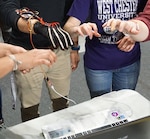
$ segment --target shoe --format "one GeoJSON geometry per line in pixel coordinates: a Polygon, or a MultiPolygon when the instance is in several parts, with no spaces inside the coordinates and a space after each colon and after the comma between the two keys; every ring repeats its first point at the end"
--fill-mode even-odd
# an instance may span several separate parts
{"type": "Polygon", "coordinates": [[[0,120],[0,131],[4,130],[5,128],[6,130],[6,127],[3,121],[4,120],[0,120]]]}

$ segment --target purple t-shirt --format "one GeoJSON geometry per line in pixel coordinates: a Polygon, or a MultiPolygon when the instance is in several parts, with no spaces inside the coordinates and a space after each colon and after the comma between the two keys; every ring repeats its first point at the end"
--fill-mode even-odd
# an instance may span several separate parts
{"type": "Polygon", "coordinates": [[[98,31],[102,36],[99,38],[94,37],[91,41],[88,37],[86,38],[85,49],[86,49],[84,57],[84,62],[85,66],[91,69],[100,70],[108,70],[115,69],[130,65],[131,64],[140,59],[140,55],[141,55],[139,43],[136,43],[132,51],[128,52],[126,52],[119,50],[117,46],[116,41],[118,37],[116,35],[112,34],[106,34],[101,25],[111,18],[118,18],[123,20],[127,20],[132,18],[136,16],[137,7],[138,3],[138,0],[125,1],[121,0],[108,0],[110,1],[102,0],[74,0],[74,2],[68,14],[70,16],[76,17],[78,19],[83,23],[84,22],[88,19],[91,22],[96,23],[98,28],[98,31]]]}

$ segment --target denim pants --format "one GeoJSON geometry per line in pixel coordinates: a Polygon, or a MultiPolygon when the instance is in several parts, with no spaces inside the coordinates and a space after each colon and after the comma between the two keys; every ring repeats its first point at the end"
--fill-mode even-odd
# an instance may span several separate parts
{"type": "Polygon", "coordinates": [[[140,60],[139,60],[134,63],[128,66],[121,68],[113,70],[93,70],[86,67],[84,67],[86,79],[87,84],[90,92],[91,98],[99,96],[112,91],[117,91],[123,89],[130,89],[135,90],[139,75],[140,71],[140,60]]]}

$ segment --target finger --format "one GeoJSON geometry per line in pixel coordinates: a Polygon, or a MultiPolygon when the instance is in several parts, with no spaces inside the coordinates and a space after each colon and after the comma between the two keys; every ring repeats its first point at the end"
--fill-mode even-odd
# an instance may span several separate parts
{"type": "Polygon", "coordinates": [[[29,73],[31,69],[24,69],[26,70],[22,70],[20,71],[24,74],[29,73]]]}
{"type": "Polygon", "coordinates": [[[130,39],[128,37],[124,37],[124,38],[120,40],[118,44],[118,48],[121,50],[125,50],[128,45],[131,44],[130,39]]]}
{"type": "Polygon", "coordinates": [[[137,34],[139,31],[139,26],[136,22],[130,21],[129,20],[128,25],[130,25],[130,33],[137,34]]]}
{"type": "Polygon", "coordinates": [[[55,53],[51,51],[50,58],[50,60],[51,58],[53,62],[56,62],[57,58],[55,53]]]}
{"type": "Polygon", "coordinates": [[[40,59],[36,61],[36,64],[39,65],[44,65],[42,64],[49,66],[47,67],[51,67],[53,64],[54,63],[47,59],[40,59]]]}
{"type": "Polygon", "coordinates": [[[120,50],[127,52],[131,51],[134,47],[134,45],[129,45],[127,46],[123,49],[122,47],[120,50]]]}
{"type": "Polygon", "coordinates": [[[93,35],[96,37],[100,37],[102,35],[100,34],[96,31],[95,33],[93,30],[93,35]]]}
{"type": "Polygon", "coordinates": [[[84,28],[85,24],[85,23],[77,27],[74,27],[74,30],[77,34],[78,35],[82,36],[87,35],[85,32],[84,28]]]}
{"type": "Polygon", "coordinates": [[[116,43],[118,43],[118,47],[119,49],[124,48],[124,44],[126,43],[126,39],[122,39],[118,42],[116,43]]]}
{"type": "Polygon", "coordinates": [[[138,29],[134,27],[132,28],[131,29],[130,33],[134,34],[138,34],[139,33],[139,29],[138,29]]]}
{"type": "Polygon", "coordinates": [[[80,25],[78,29],[77,28],[77,33],[81,36],[87,35],[88,34],[84,34],[80,25]]]}
{"type": "Polygon", "coordinates": [[[131,34],[129,33],[136,34],[138,33],[138,30],[136,28],[135,23],[128,21],[122,21],[120,25],[118,30],[121,32],[124,32],[126,34],[131,34]]]}
{"type": "Polygon", "coordinates": [[[118,25],[119,27],[120,21],[121,20],[115,19],[117,20],[112,20],[110,27],[111,25],[111,31],[113,31],[117,30],[118,25]]]}
{"type": "Polygon", "coordinates": [[[92,28],[92,25],[91,27],[89,23],[87,23],[87,25],[86,23],[84,27],[83,25],[84,33],[89,36],[90,39],[94,38],[93,37],[93,32],[94,32],[92,28]]]}
{"type": "Polygon", "coordinates": [[[124,32],[129,29],[128,25],[126,21],[121,21],[118,27],[118,29],[120,32],[124,32]]]}
{"type": "Polygon", "coordinates": [[[88,35],[90,39],[94,38],[92,37],[95,36],[99,37],[100,35],[98,32],[98,30],[96,24],[92,23],[87,23],[83,26],[84,32],[84,33],[88,35]]]}
{"type": "MultiPolygon", "coordinates": [[[[43,64],[49,64],[49,65],[54,63],[54,61],[55,63],[57,58],[56,55],[53,51],[49,50],[36,50],[38,51],[36,55],[37,55],[36,61],[37,60],[39,62],[43,62],[45,59],[45,63],[43,64]]],[[[44,63],[40,63],[38,64],[42,64],[44,63]]]]}
{"type": "Polygon", "coordinates": [[[118,26],[120,25],[121,21],[120,19],[110,19],[110,20],[107,25],[108,26],[110,26],[112,32],[116,30],[117,30],[118,26]]]}
{"type": "Polygon", "coordinates": [[[74,71],[77,67],[75,64],[71,64],[72,71],[74,71]]]}
{"type": "Polygon", "coordinates": [[[79,60],[74,60],[76,61],[72,61],[71,65],[72,71],[76,70],[78,66],[79,60]]]}
{"type": "Polygon", "coordinates": [[[115,19],[111,19],[110,21],[109,19],[107,26],[104,26],[103,28],[105,32],[105,33],[110,34],[111,34],[115,33],[119,25],[120,21],[120,20],[115,19]]]}
{"type": "Polygon", "coordinates": [[[131,45],[127,51],[127,52],[131,51],[134,47],[136,45],[132,44],[134,45],[131,45]]]}
{"type": "Polygon", "coordinates": [[[98,33],[98,29],[96,24],[90,23],[88,23],[93,31],[94,36],[100,37],[100,34],[98,33]]]}
{"type": "Polygon", "coordinates": [[[132,40],[128,39],[126,39],[122,40],[122,41],[118,46],[119,49],[123,51],[127,52],[131,51],[134,47],[134,42],[132,40]],[[125,42],[125,40],[126,40],[126,41],[125,42]]]}
{"type": "Polygon", "coordinates": [[[102,27],[111,26],[111,25],[114,20],[115,19],[110,19],[102,25],[102,27]]]}

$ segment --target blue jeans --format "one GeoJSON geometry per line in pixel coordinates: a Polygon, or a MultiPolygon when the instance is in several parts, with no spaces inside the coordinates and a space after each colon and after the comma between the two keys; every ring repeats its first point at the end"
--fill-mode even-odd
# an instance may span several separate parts
{"type": "Polygon", "coordinates": [[[86,79],[87,84],[90,92],[91,98],[99,96],[112,91],[117,91],[123,89],[130,89],[135,90],[139,75],[140,69],[140,60],[130,65],[119,69],[111,70],[93,70],[86,67],[84,67],[86,79]]]}

